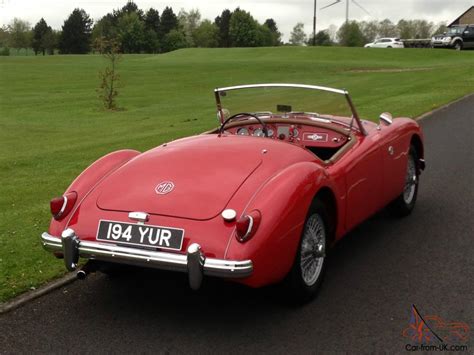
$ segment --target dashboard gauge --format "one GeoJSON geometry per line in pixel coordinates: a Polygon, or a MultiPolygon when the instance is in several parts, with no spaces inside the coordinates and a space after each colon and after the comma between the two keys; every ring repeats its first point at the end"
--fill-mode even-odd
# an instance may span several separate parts
{"type": "Polygon", "coordinates": [[[237,130],[237,134],[240,135],[249,135],[249,132],[247,128],[240,128],[237,130]]]}
{"type": "Polygon", "coordinates": [[[294,138],[298,137],[299,133],[298,129],[294,128],[293,131],[292,137],[294,138]]]}
{"type": "Polygon", "coordinates": [[[262,128],[258,128],[254,130],[253,135],[253,136],[260,137],[265,137],[265,135],[262,128]]]}
{"type": "Polygon", "coordinates": [[[274,136],[274,132],[273,129],[267,129],[267,133],[268,137],[272,137],[274,136]]]}

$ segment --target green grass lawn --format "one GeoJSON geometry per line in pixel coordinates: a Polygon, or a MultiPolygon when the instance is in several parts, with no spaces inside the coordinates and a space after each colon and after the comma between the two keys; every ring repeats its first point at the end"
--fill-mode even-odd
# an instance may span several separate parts
{"type": "Polygon", "coordinates": [[[99,157],[116,149],[131,148],[143,151],[166,141],[207,130],[217,125],[212,90],[217,86],[264,82],[288,82],[314,84],[349,89],[362,117],[375,120],[382,111],[390,111],[396,116],[416,116],[474,91],[474,52],[412,49],[398,50],[376,50],[340,48],[301,48],[287,47],[248,49],[189,49],[162,55],[125,55],[119,67],[122,80],[118,104],[126,110],[115,112],[102,111],[95,89],[99,83],[98,72],[106,63],[100,56],[28,56],[0,57],[0,302],[64,273],[63,263],[41,249],[39,239],[40,233],[47,230],[50,218],[49,199],[60,194],[82,170],[99,157]]]}

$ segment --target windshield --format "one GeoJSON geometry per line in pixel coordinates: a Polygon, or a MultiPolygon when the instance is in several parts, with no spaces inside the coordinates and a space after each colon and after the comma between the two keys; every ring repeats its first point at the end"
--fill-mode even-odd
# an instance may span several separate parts
{"type": "Polygon", "coordinates": [[[327,89],[332,91],[309,89],[305,87],[291,86],[285,87],[263,86],[247,86],[241,87],[218,89],[215,94],[224,119],[239,113],[248,113],[286,117],[292,114],[296,114],[307,113],[318,116],[340,116],[351,117],[353,113],[347,99],[345,91],[333,89],[327,89]]]}
{"type": "Polygon", "coordinates": [[[464,28],[465,27],[453,27],[448,29],[447,34],[461,34],[463,32],[464,28]]]}

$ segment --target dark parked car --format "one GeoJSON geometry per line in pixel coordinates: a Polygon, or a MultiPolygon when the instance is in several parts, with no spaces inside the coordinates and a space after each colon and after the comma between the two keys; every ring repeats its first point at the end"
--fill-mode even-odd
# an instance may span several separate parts
{"type": "Polygon", "coordinates": [[[457,50],[468,48],[474,48],[474,25],[462,25],[460,26],[456,26],[449,28],[447,32],[445,33],[433,36],[431,43],[434,48],[453,48],[457,50]]]}

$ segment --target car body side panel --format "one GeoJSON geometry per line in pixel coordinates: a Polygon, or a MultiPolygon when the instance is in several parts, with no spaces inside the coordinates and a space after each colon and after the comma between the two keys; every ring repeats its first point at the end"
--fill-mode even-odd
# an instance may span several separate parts
{"type": "Polygon", "coordinates": [[[360,223],[381,208],[382,204],[381,198],[383,185],[382,176],[380,169],[382,165],[382,156],[380,150],[381,138],[376,129],[369,131],[368,135],[364,137],[360,137],[357,143],[338,163],[341,173],[345,176],[346,184],[346,212],[345,227],[346,231],[351,229],[360,223]]]}
{"type": "Polygon", "coordinates": [[[417,128],[412,122],[414,121],[407,119],[400,118],[393,121],[392,125],[388,126],[382,126],[380,132],[382,139],[381,151],[383,158],[383,205],[387,204],[401,194],[405,185],[405,180],[407,163],[407,159],[410,147],[410,142],[413,135],[417,133],[417,128]]]}
{"type": "MultiPolygon", "coordinates": [[[[140,154],[140,152],[133,150],[120,150],[107,154],[93,163],[80,174],[72,183],[68,188],[65,193],[75,191],[78,195],[75,209],[77,209],[83,199],[91,192],[98,182],[112,172],[127,162],[140,154]]],[[[61,235],[61,233],[66,227],[74,211],[72,211],[70,215],[60,221],[51,218],[51,221],[49,230],[52,235],[61,235]]]]}
{"type": "Polygon", "coordinates": [[[256,287],[281,281],[287,274],[292,266],[304,224],[310,205],[318,191],[324,186],[335,189],[325,169],[311,162],[302,162],[293,165],[278,174],[271,179],[266,184],[249,204],[245,211],[250,212],[254,210],[259,210],[262,216],[261,223],[254,237],[245,243],[238,242],[233,234],[226,253],[226,258],[235,260],[250,259],[254,262],[254,273],[250,278],[242,280],[245,284],[256,287]]]}

